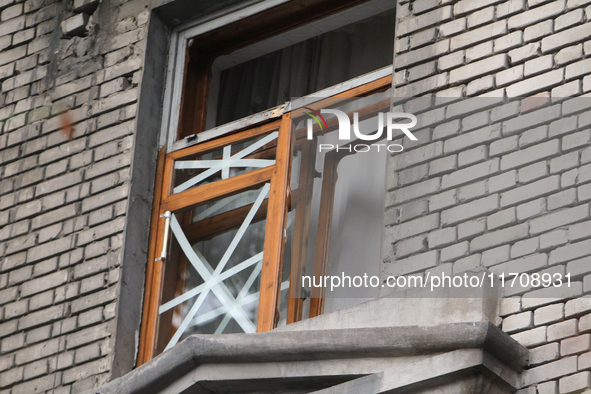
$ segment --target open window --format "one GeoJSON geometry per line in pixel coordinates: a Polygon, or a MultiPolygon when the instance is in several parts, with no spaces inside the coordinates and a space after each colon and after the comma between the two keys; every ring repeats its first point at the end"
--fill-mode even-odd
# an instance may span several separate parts
{"type": "MultiPolygon", "coordinates": [[[[338,170],[355,152],[318,152],[319,139],[331,138],[338,126],[335,118],[314,126],[311,139],[305,109],[293,98],[307,96],[312,109],[326,105],[346,107],[351,98],[382,94],[381,98],[357,110],[360,117],[389,109],[394,29],[394,3],[389,1],[347,1],[340,2],[300,0],[262,10],[254,8],[247,18],[241,9],[233,22],[205,31],[201,24],[178,34],[177,52],[173,56],[178,71],[168,83],[172,88],[167,124],[169,140],[160,153],[148,259],[145,299],[138,365],[171,347],[188,335],[198,333],[260,332],[324,313],[324,289],[306,290],[300,281],[303,274],[323,275],[329,270],[331,233],[335,208],[338,170]]],[[[379,175],[383,188],[385,175],[379,175]]],[[[368,204],[382,209],[382,204],[368,204]]]]}

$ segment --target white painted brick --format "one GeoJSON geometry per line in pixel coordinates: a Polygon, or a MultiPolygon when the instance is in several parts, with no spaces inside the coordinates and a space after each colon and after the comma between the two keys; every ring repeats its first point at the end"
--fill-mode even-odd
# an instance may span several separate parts
{"type": "Polygon", "coordinates": [[[458,198],[461,203],[469,201],[479,197],[481,197],[487,194],[486,185],[486,181],[482,181],[473,184],[461,187],[458,191],[458,198]]]}
{"type": "Polygon", "coordinates": [[[516,31],[509,34],[502,36],[494,41],[494,52],[501,52],[505,51],[521,46],[523,42],[523,35],[522,31],[516,31]]]}
{"type": "Polygon", "coordinates": [[[459,258],[463,257],[469,254],[469,241],[464,241],[441,249],[440,254],[440,262],[454,261],[459,258]]]}
{"type": "Polygon", "coordinates": [[[486,228],[486,218],[481,218],[479,219],[473,220],[459,224],[458,229],[458,239],[463,240],[484,233],[486,228]]]}
{"type": "Polygon", "coordinates": [[[544,72],[552,69],[553,65],[553,55],[545,55],[547,56],[538,57],[528,61],[525,64],[524,74],[526,77],[544,72]]]}
{"type": "Polygon", "coordinates": [[[504,227],[517,221],[516,216],[516,212],[515,208],[510,208],[505,210],[495,213],[491,215],[487,218],[487,228],[490,230],[496,229],[502,227],[504,227]]]}
{"type": "Polygon", "coordinates": [[[584,241],[570,244],[557,248],[550,253],[550,263],[551,265],[572,260],[588,255],[591,251],[589,248],[591,247],[591,240],[584,241]]]}
{"type": "Polygon", "coordinates": [[[569,318],[575,316],[585,313],[591,312],[591,297],[585,297],[577,299],[568,301],[565,306],[565,317],[569,318]]]}
{"type": "Polygon", "coordinates": [[[437,213],[413,220],[400,225],[389,227],[385,230],[389,239],[393,242],[426,232],[439,227],[439,214],[437,213]]]}
{"type": "Polygon", "coordinates": [[[434,143],[416,148],[411,151],[393,156],[392,164],[394,169],[397,171],[409,167],[434,159],[434,158],[442,156],[443,152],[443,142],[436,142],[434,143]]]}
{"type": "Polygon", "coordinates": [[[512,297],[506,298],[501,299],[499,310],[499,316],[504,317],[518,312],[521,310],[520,305],[521,305],[521,301],[520,297],[512,297]]]}
{"type": "Polygon", "coordinates": [[[398,205],[402,203],[416,199],[427,195],[436,193],[440,188],[439,182],[440,182],[439,178],[433,178],[426,181],[421,182],[417,184],[397,189],[396,192],[388,193],[386,204],[388,206],[398,205]]]}
{"type": "Polygon", "coordinates": [[[565,206],[574,205],[577,199],[577,193],[575,187],[552,195],[548,197],[547,202],[547,207],[548,211],[554,210],[565,206]]]}
{"type": "Polygon", "coordinates": [[[534,315],[534,322],[536,326],[543,325],[550,323],[554,323],[563,319],[564,315],[564,304],[561,303],[557,304],[550,305],[536,309],[534,315]]]}
{"type": "Polygon", "coordinates": [[[462,123],[463,135],[467,135],[466,131],[470,131],[477,128],[480,128],[489,124],[489,117],[487,111],[481,111],[471,115],[466,116],[462,119],[462,123]]]}
{"type": "Polygon", "coordinates": [[[442,37],[447,37],[461,32],[466,29],[466,18],[459,18],[454,20],[447,23],[442,24],[438,27],[439,35],[442,37]]]}
{"type": "Polygon", "coordinates": [[[561,341],[560,346],[561,356],[566,356],[575,354],[579,354],[591,350],[591,334],[584,334],[572,338],[568,338],[561,341]]]}
{"type": "Polygon", "coordinates": [[[591,237],[591,223],[588,221],[580,223],[569,226],[568,231],[568,240],[575,241],[591,237]]]}
{"type": "Polygon", "coordinates": [[[432,62],[426,63],[410,68],[407,73],[407,81],[415,81],[426,77],[432,75],[436,73],[436,62],[432,62]]]}
{"type": "Polygon", "coordinates": [[[448,173],[458,168],[457,160],[457,155],[450,155],[452,156],[447,156],[443,158],[434,160],[430,162],[429,169],[429,176],[435,175],[443,173],[448,173]]]}
{"type": "Polygon", "coordinates": [[[438,58],[438,69],[443,71],[451,69],[464,63],[465,55],[465,51],[457,51],[448,55],[442,56],[438,58]]]}
{"type": "Polygon", "coordinates": [[[476,29],[474,29],[451,38],[450,49],[453,51],[471,46],[480,42],[489,40],[507,33],[506,21],[502,20],[476,29]]]}
{"type": "Polygon", "coordinates": [[[580,334],[588,331],[591,331],[591,314],[586,314],[588,315],[582,316],[579,320],[578,328],[580,334]]]}
{"type": "Polygon", "coordinates": [[[453,187],[486,177],[498,173],[499,161],[498,159],[494,159],[481,163],[462,169],[456,171],[450,174],[442,176],[442,188],[447,189],[453,187]]]}
{"type": "Polygon", "coordinates": [[[565,0],[558,0],[550,3],[518,14],[509,18],[508,23],[509,29],[516,29],[535,24],[556,15],[560,14],[565,8],[565,0]]]}
{"type": "Polygon", "coordinates": [[[86,26],[88,23],[89,17],[86,13],[81,13],[73,16],[65,20],[61,23],[61,28],[64,35],[69,36],[76,36],[83,35],[87,30],[86,26]]]}
{"type": "Polygon", "coordinates": [[[437,266],[438,262],[438,252],[436,251],[429,252],[413,256],[406,259],[398,260],[394,262],[385,264],[383,266],[383,275],[387,276],[391,275],[396,276],[408,274],[420,271],[437,266]]]}
{"type": "Polygon", "coordinates": [[[562,82],[564,77],[564,69],[557,69],[514,84],[507,88],[507,95],[510,97],[521,97],[529,95],[538,91],[540,91],[556,85],[562,82]]]}
{"type": "Polygon", "coordinates": [[[458,164],[461,168],[467,165],[473,164],[484,161],[484,160],[488,159],[488,151],[486,146],[482,146],[463,151],[458,154],[458,164]]]}
{"type": "Polygon", "coordinates": [[[562,155],[550,160],[550,173],[553,174],[567,170],[577,166],[579,163],[579,152],[573,152],[562,155]]]}
{"type": "Polygon", "coordinates": [[[445,141],[444,150],[446,155],[459,151],[461,151],[471,147],[481,145],[486,142],[500,138],[501,134],[499,124],[485,127],[481,129],[461,134],[457,137],[451,138],[445,141]]]}
{"type": "Polygon", "coordinates": [[[577,118],[575,115],[570,117],[564,117],[558,120],[551,123],[549,127],[549,136],[552,137],[561,135],[569,133],[577,128],[577,118]]]}
{"type": "Polygon", "coordinates": [[[447,228],[435,230],[429,233],[428,238],[428,245],[430,249],[434,249],[439,247],[448,245],[452,243],[456,242],[457,238],[456,227],[450,227],[452,228],[447,228]]]}
{"type": "Polygon", "coordinates": [[[427,213],[428,211],[428,201],[426,200],[419,201],[404,205],[396,210],[389,210],[387,217],[387,225],[391,224],[403,222],[413,219],[427,213]]]}
{"type": "Polygon", "coordinates": [[[490,232],[475,238],[471,241],[471,251],[477,251],[489,249],[500,245],[526,238],[528,235],[528,223],[518,225],[497,231],[490,232]]]}
{"type": "Polygon", "coordinates": [[[576,80],[556,87],[551,90],[551,95],[554,101],[558,99],[580,95],[582,93],[581,84],[581,80],[576,80]]]}
{"type": "Polygon", "coordinates": [[[589,216],[589,205],[583,205],[563,210],[534,219],[530,222],[530,233],[535,234],[548,231],[548,230],[581,220],[589,216]]]}
{"type": "Polygon", "coordinates": [[[494,77],[489,75],[469,82],[466,88],[466,96],[473,96],[483,92],[491,90],[495,88],[494,77]]]}
{"type": "Polygon", "coordinates": [[[539,237],[535,237],[529,239],[517,242],[511,247],[511,258],[515,258],[527,255],[535,252],[539,250],[539,237]]]}
{"type": "Polygon", "coordinates": [[[585,130],[583,131],[565,135],[562,139],[562,150],[567,151],[572,149],[581,147],[587,145],[591,142],[591,130],[585,130]]]}
{"type": "Polygon", "coordinates": [[[474,270],[481,266],[480,262],[481,254],[473,254],[469,256],[456,261],[453,267],[453,273],[454,275],[465,272],[474,270]]]}
{"type": "Polygon", "coordinates": [[[567,0],[567,9],[570,9],[575,8],[580,6],[589,4],[591,2],[588,0],[567,0]]]}
{"type": "Polygon", "coordinates": [[[556,32],[563,30],[576,24],[582,23],[585,17],[584,13],[582,9],[577,9],[572,11],[565,14],[561,15],[555,19],[555,28],[554,26],[556,32]]]}
{"type": "Polygon", "coordinates": [[[516,64],[521,62],[538,56],[540,52],[540,42],[533,42],[535,43],[530,43],[522,46],[518,48],[512,50],[508,53],[511,64],[516,64]]]}
{"type": "MultiPolygon", "coordinates": [[[[542,126],[524,131],[519,138],[519,145],[521,148],[536,144],[537,143],[546,140],[548,135],[548,126],[542,126]]],[[[540,164],[545,164],[543,163],[537,163],[540,164]]]]}
{"type": "Polygon", "coordinates": [[[548,326],[547,332],[548,334],[548,341],[554,341],[563,339],[569,337],[571,337],[577,334],[577,319],[571,319],[566,321],[558,323],[548,326]]]}
{"type": "Polygon", "coordinates": [[[506,317],[503,321],[502,326],[503,331],[510,334],[515,332],[522,331],[526,330],[533,327],[533,312],[527,311],[522,313],[506,317]]]}
{"type": "Polygon", "coordinates": [[[506,138],[492,142],[490,146],[489,153],[491,157],[500,155],[504,153],[508,153],[513,151],[517,149],[519,137],[517,136],[511,136],[506,138]]]}
{"type": "Polygon", "coordinates": [[[549,194],[559,189],[559,184],[560,176],[552,176],[508,191],[501,194],[501,205],[502,207],[511,205],[517,203],[524,202],[528,200],[536,198],[540,196],[549,194]]]}
{"type": "MultiPolygon", "coordinates": [[[[503,135],[507,136],[515,134],[524,130],[528,130],[540,125],[548,122],[554,119],[559,119],[561,116],[561,105],[558,104],[551,107],[533,111],[515,118],[513,118],[503,122],[503,135]]],[[[523,107],[527,105],[528,101],[522,99],[521,106],[523,111],[523,107]]],[[[534,102],[544,102],[543,98],[538,99],[534,102]]]]}
{"type": "Polygon", "coordinates": [[[490,115],[491,122],[495,122],[506,119],[511,118],[515,116],[519,113],[520,109],[520,102],[515,101],[502,105],[498,105],[493,108],[490,115]]]}
{"type": "Polygon", "coordinates": [[[430,197],[429,202],[429,208],[430,212],[436,211],[442,209],[453,206],[457,203],[457,190],[450,190],[450,191],[439,193],[430,197]]]}
{"type": "Polygon", "coordinates": [[[525,0],[510,0],[498,5],[496,11],[497,18],[503,18],[514,14],[521,11],[525,10],[525,0]]]}
{"type": "Polygon", "coordinates": [[[579,201],[586,201],[590,199],[591,199],[591,184],[590,184],[579,187],[577,190],[577,194],[579,201]]]}
{"type": "Polygon", "coordinates": [[[510,257],[509,257],[511,245],[503,245],[502,246],[492,249],[486,251],[482,253],[482,262],[483,266],[488,267],[492,266],[508,261],[510,257]]]}
{"type": "Polygon", "coordinates": [[[536,383],[543,382],[565,376],[577,372],[577,357],[568,357],[530,369],[524,372],[522,376],[522,385],[526,387],[536,383]]]}
{"type": "Polygon", "coordinates": [[[465,14],[478,9],[500,2],[499,0],[462,0],[454,5],[453,11],[456,16],[465,14]]]}
{"type": "Polygon", "coordinates": [[[443,226],[445,226],[464,221],[465,220],[484,215],[497,209],[499,202],[499,196],[495,194],[482,199],[477,200],[467,203],[458,205],[441,213],[441,222],[443,226]]]}
{"type": "Polygon", "coordinates": [[[574,169],[566,172],[561,175],[561,186],[562,188],[566,188],[575,185],[577,181],[578,173],[578,169],[574,169]]]}
{"type": "Polygon", "coordinates": [[[579,356],[578,361],[579,370],[587,370],[591,369],[591,352],[587,353],[586,353],[579,356]]]}
{"type": "Polygon", "coordinates": [[[447,20],[451,19],[452,6],[444,6],[418,16],[405,19],[398,24],[397,33],[402,36],[425,28],[447,20]]]}
{"type": "Polygon", "coordinates": [[[559,381],[559,390],[560,394],[569,394],[580,393],[591,386],[591,372],[586,371],[577,374],[561,378],[559,381]]]}
{"type": "Polygon", "coordinates": [[[556,139],[543,143],[505,155],[501,159],[501,170],[503,171],[541,160],[556,155],[560,152],[560,141],[556,139]]]}
{"type": "Polygon", "coordinates": [[[505,86],[510,84],[516,81],[523,79],[523,65],[519,65],[500,72],[496,76],[496,80],[497,86],[505,86]]]}
{"type": "Polygon", "coordinates": [[[559,345],[558,343],[552,343],[531,349],[530,348],[529,355],[530,353],[529,364],[531,366],[536,366],[556,360],[560,358],[559,345]]]}
{"type": "Polygon", "coordinates": [[[591,66],[591,59],[586,59],[581,61],[571,64],[566,67],[565,76],[567,80],[584,75],[588,74],[591,66]]]}
{"type": "Polygon", "coordinates": [[[492,193],[508,189],[516,185],[516,177],[517,171],[513,170],[504,173],[500,175],[489,178],[488,183],[489,192],[492,193]]]}
{"type": "Polygon", "coordinates": [[[532,348],[544,344],[546,341],[546,327],[543,326],[511,335],[512,338],[518,342],[523,346],[527,348],[532,348]]]}
{"type": "Polygon", "coordinates": [[[507,66],[507,54],[500,54],[480,61],[474,62],[462,67],[455,69],[450,72],[450,83],[456,83],[472,79],[479,76],[503,69],[507,66]]]}
{"type": "Polygon", "coordinates": [[[485,8],[468,15],[467,20],[467,24],[469,29],[483,25],[491,22],[494,20],[495,6],[491,6],[486,8],[485,8]]]}
{"type": "Polygon", "coordinates": [[[583,87],[582,91],[586,93],[590,91],[591,91],[591,75],[587,76],[586,75],[583,79],[583,87]]]}
{"type": "Polygon", "coordinates": [[[535,271],[547,267],[547,262],[548,260],[547,255],[542,253],[528,256],[521,258],[509,261],[507,265],[507,272],[508,274],[512,272],[523,273],[535,271]]]}
{"type": "Polygon", "coordinates": [[[582,58],[583,56],[583,45],[581,44],[576,45],[564,48],[554,55],[554,58],[557,65],[563,65],[582,58]]]}
{"type": "Polygon", "coordinates": [[[524,41],[527,42],[537,39],[541,37],[545,37],[549,35],[553,32],[553,20],[547,20],[537,24],[533,26],[527,27],[524,31],[524,41]]]}

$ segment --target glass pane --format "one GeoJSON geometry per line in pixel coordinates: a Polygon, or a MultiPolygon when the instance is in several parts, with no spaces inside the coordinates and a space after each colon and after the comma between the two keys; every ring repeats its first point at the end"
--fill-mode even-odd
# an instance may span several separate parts
{"type": "Polygon", "coordinates": [[[193,334],[256,332],[260,280],[266,223],[266,203],[270,187],[268,183],[256,189],[235,194],[223,213],[211,211],[208,215],[204,207],[216,205],[220,200],[180,212],[173,213],[170,219],[170,243],[169,256],[165,264],[165,274],[159,323],[158,344],[159,351],[169,348],[187,336],[193,334]],[[199,214],[203,216],[195,220],[199,214]]]}
{"type": "MultiPolygon", "coordinates": [[[[292,166],[292,181],[298,179],[298,188],[292,194],[291,207],[296,213],[295,225],[292,231],[293,247],[286,251],[294,266],[298,264],[300,276],[291,278],[291,297],[302,299],[302,318],[306,319],[309,315],[311,297],[315,295],[313,281],[315,267],[325,267],[322,276],[335,277],[379,277],[386,177],[386,161],[389,153],[385,146],[390,144],[384,136],[370,142],[358,139],[350,140],[339,140],[339,130],[329,127],[328,131],[323,128],[313,133],[314,138],[308,141],[306,130],[307,116],[294,116],[294,122],[302,127],[296,127],[296,134],[302,137],[296,142],[298,166],[292,166]],[[298,292],[298,280],[302,284],[298,292]]],[[[378,297],[380,288],[369,286],[337,286],[332,290],[329,282],[324,294],[324,314],[369,299],[378,297]]],[[[390,94],[386,92],[360,98],[352,98],[340,105],[338,109],[348,114],[355,112],[362,114],[358,123],[359,132],[368,136],[374,135],[379,127],[378,117],[383,114],[368,112],[364,108],[381,108],[377,103],[390,94]]],[[[316,291],[323,282],[318,277],[316,291]]],[[[328,108],[317,102],[317,109],[328,108]]],[[[334,118],[327,116],[327,121],[330,125],[334,118]]]]}
{"type": "Polygon", "coordinates": [[[361,5],[244,48],[216,59],[212,67],[212,72],[206,129],[221,125],[282,104],[294,97],[306,95],[392,64],[395,16],[395,3],[370,1],[361,5]]]}
{"type": "Polygon", "coordinates": [[[178,193],[187,189],[246,173],[258,169],[267,167],[275,164],[275,148],[278,132],[274,131],[270,133],[229,145],[215,150],[188,156],[174,162],[174,184],[173,193],[178,193]]]}

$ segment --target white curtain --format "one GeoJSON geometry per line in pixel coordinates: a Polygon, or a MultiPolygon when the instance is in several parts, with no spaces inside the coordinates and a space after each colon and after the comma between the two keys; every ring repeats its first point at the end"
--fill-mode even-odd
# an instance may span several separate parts
{"type": "Polygon", "coordinates": [[[357,22],[235,66],[222,71],[220,81],[217,105],[216,126],[265,110],[284,103],[295,97],[303,96],[391,64],[393,59],[394,15],[393,11],[388,12],[357,22]]]}

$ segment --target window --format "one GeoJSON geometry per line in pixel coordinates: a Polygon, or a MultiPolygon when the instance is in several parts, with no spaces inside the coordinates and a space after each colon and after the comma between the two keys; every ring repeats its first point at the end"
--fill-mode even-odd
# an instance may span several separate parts
{"type": "Polygon", "coordinates": [[[308,271],[320,276],[329,269],[331,233],[336,189],[346,187],[337,182],[338,167],[348,162],[351,155],[340,152],[316,152],[319,138],[329,138],[337,123],[334,117],[323,127],[315,126],[313,139],[308,139],[306,113],[294,98],[307,95],[311,106],[346,106],[350,98],[383,93],[358,112],[388,110],[394,23],[393,1],[348,2],[310,1],[301,0],[266,9],[259,4],[215,19],[222,26],[214,29],[211,20],[177,33],[176,55],[171,56],[166,127],[169,136],[166,146],[160,152],[148,259],[144,310],[138,364],[143,363],[193,333],[260,332],[323,313],[325,306],[323,289],[314,289],[312,295],[302,288],[301,276],[308,271]],[[345,56],[327,54],[336,45],[349,47],[345,56]],[[323,163],[322,172],[317,171],[317,163],[323,163]]]}

